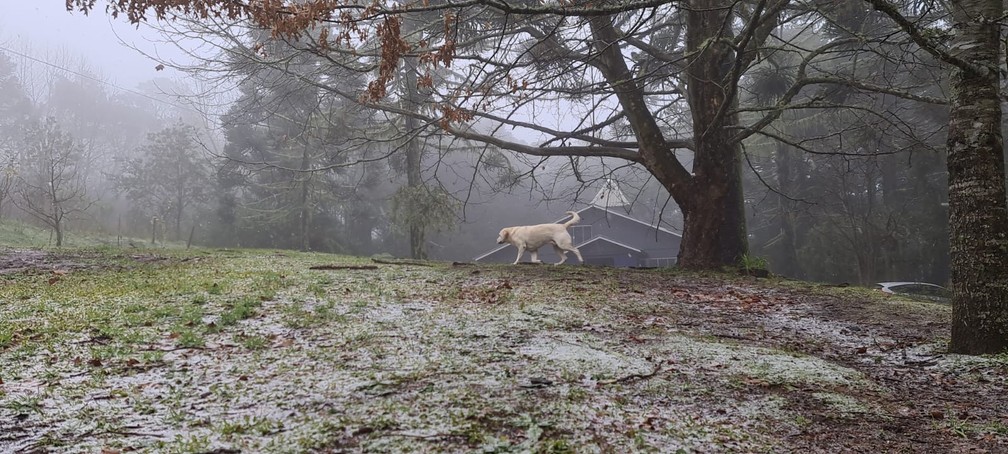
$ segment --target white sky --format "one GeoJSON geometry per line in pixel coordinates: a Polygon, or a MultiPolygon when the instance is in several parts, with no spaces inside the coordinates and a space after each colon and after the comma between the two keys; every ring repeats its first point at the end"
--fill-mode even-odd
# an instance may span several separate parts
{"type": "Polygon", "coordinates": [[[25,42],[37,53],[33,58],[46,59],[44,50],[58,51],[64,50],[75,56],[83,57],[87,61],[112,83],[125,88],[135,88],[139,83],[158,77],[176,77],[170,69],[155,71],[156,62],[123,44],[125,42],[146,52],[166,60],[179,59],[179,51],[172,44],[158,43],[159,35],[142,27],[140,31],[122,18],[113,20],[104,11],[103,1],[98,3],[97,10],[88,17],[78,12],[70,13],[66,11],[64,0],[0,0],[0,47],[23,52],[25,42]]]}

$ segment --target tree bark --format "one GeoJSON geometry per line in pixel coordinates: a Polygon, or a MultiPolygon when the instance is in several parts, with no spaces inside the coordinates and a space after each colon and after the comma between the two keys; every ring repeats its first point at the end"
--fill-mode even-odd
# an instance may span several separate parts
{"type": "Polygon", "coordinates": [[[677,265],[686,268],[715,268],[738,263],[747,250],[741,180],[741,149],[739,144],[731,142],[732,132],[727,127],[738,123],[736,115],[718,115],[719,107],[726,101],[735,104],[737,97],[725,91],[722,84],[729,83],[734,54],[728,44],[722,43],[703,47],[720,37],[727,37],[723,29],[725,16],[732,9],[730,2],[723,9],[705,5],[690,9],[687,46],[690,53],[689,98],[694,121],[695,145],[694,172],[693,176],[678,162],[646,104],[641,90],[634,80],[618,47],[618,39],[609,17],[595,17],[591,22],[600,61],[599,68],[614,90],[632,126],[639,145],[640,161],[667,189],[684,213],[685,225],[677,265]]]}
{"type": "Polygon", "coordinates": [[[181,240],[181,221],[183,214],[182,196],[178,198],[176,207],[174,215],[174,236],[177,240],[181,240]]]}
{"type": "MultiPolygon", "coordinates": [[[[308,142],[308,138],[306,136],[303,149],[301,165],[301,178],[304,178],[301,189],[300,200],[299,226],[300,242],[300,251],[309,251],[309,231],[311,212],[309,204],[310,198],[310,186],[312,174],[308,172],[310,168],[311,160],[308,142]]],[[[307,122],[312,119],[310,114],[307,122]]]]}
{"type": "Polygon", "coordinates": [[[780,234],[780,238],[777,243],[777,248],[780,252],[777,256],[778,262],[773,267],[777,273],[794,278],[801,278],[803,274],[798,264],[797,249],[797,242],[795,228],[795,215],[793,207],[793,201],[788,198],[786,194],[796,194],[798,189],[793,175],[796,165],[795,151],[782,142],[778,142],[775,154],[775,163],[777,171],[778,195],[779,210],[778,219],[780,234]]]}
{"type": "Polygon", "coordinates": [[[957,353],[976,354],[999,353],[1008,348],[1008,201],[1006,197],[1001,112],[999,92],[1000,80],[998,66],[1000,55],[999,24],[995,19],[1003,14],[1001,0],[965,0],[952,7],[956,36],[951,48],[953,55],[973,65],[956,65],[952,77],[950,121],[948,135],[949,207],[953,304],[950,351],[957,353]]]}
{"type": "Polygon", "coordinates": [[[49,195],[50,201],[52,205],[52,213],[53,227],[56,234],[56,247],[61,247],[63,243],[62,214],[62,209],[60,200],[58,194],[58,189],[60,181],[56,176],[55,168],[55,164],[50,164],[50,174],[49,195]]]}
{"type": "MultiPolygon", "coordinates": [[[[412,189],[418,188],[423,184],[421,172],[421,149],[417,141],[417,119],[411,116],[405,116],[405,132],[407,136],[406,153],[407,186],[412,189]]],[[[418,59],[414,57],[404,57],[404,77],[406,109],[416,113],[419,109],[419,95],[417,91],[417,75],[418,59]]],[[[421,260],[427,257],[425,245],[425,228],[417,216],[411,216],[412,223],[409,227],[411,258],[421,260]]]]}
{"type": "Polygon", "coordinates": [[[737,115],[724,112],[737,110],[738,99],[736,90],[728,89],[736,83],[732,70],[736,55],[731,40],[729,20],[726,16],[731,14],[733,2],[728,0],[706,1],[693,0],[687,8],[686,19],[687,86],[693,125],[695,148],[692,179],[687,197],[679,203],[684,215],[684,229],[679,258],[680,266],[688,268],[715,268],[720,266],[737,264],[748,249],[741,178],[741,145],[731,140],[732,132],[731,127],[738,125],[737,115]]]}

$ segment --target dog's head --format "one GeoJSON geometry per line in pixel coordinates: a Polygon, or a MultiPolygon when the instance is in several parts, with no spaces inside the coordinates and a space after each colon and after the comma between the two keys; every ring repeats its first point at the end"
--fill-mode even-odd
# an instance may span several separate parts
{"type": "Polygon", "coordinates": [[[498,239],[497,240],[497,244],[503,244],[507,242],[509,238],[510,234],[510,229],[508,228],[503,228],[499,233],[498,239]]]}

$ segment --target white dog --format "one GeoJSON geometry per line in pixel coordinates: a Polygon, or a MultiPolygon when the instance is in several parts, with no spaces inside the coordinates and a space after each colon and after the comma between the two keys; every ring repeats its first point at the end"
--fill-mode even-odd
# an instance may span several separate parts
{"type": "Polygon", "coordinates": [[[567,258],[567,251],[573,252],[582,264],[584,261],[580,252],[573,244],[572,238],[567,230],[568,227],[577,223],[581,220],[578,214],[572,211],[565,212],[573,217],[564,224],[541,224],[537,225],[508,227],[501,230],[497,240],[498,244],[510,243],[518,249],[518,255],[514,263],[515,265],[521,260],[523,253],[527,250],[531,252],[531,262],[540,263],[537,252],[540,247],[546,244],[552,244],[554,249],[560,257],[560,261],[556,265],[564,263],[567,258]]]}

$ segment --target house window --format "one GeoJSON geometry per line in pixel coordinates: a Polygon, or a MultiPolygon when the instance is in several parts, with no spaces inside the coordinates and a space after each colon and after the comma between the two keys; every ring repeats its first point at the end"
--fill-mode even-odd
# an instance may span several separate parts
{"type": "Polygon", "coordinates": [[[591,239],[592,238],[591,225],[574,225],[569,228],[573,243],[576,245],[579,245],[591,239]]]}
{"type": "Polygon", "coordinates": [[[651,267],[669,267],[674,266],[677,262],[677,257],[661,257],[659,258],[648,258],[646,261],[646,266],[651,267]]]}

